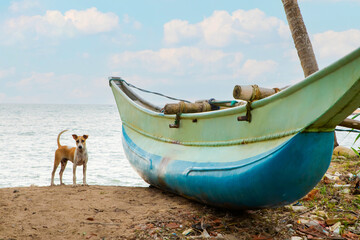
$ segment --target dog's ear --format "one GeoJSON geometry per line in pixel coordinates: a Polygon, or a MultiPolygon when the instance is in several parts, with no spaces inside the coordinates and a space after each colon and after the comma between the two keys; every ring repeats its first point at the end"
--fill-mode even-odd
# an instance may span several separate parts
{"type": "Polygon", "coordinates": [[[79,137],[75,134],[72,135],[75,140],[79,137]]]}
{"type": "Polygon", "coordinates": [[[83,138],[86,139],[88,138],[88,135],[83,135],[83,138]]]}

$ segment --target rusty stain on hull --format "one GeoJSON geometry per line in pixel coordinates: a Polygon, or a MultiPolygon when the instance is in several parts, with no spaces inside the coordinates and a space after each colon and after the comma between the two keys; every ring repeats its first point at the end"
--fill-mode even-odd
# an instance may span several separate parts
{"type": "Polygon", "coordinates": [[[171,162],[171,158],[167,157],[163,157],[159,165],[158,170],[158,180],[159,184],[163,186],[167,186],[165,179],[167,165],[171,162]]]}

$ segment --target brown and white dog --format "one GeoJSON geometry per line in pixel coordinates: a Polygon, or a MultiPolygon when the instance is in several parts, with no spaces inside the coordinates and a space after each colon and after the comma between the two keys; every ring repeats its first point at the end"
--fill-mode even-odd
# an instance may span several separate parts
{"type": "Polygon", "coordinates": [[[51,177],[51,186],[55,185],[54,184],[54,177],[57,167],[61,162],[61,169],[59,174],[60,176],[60,184],[63,185],[65,184],[62,181],[62,176],[66,166],[68,159],[73,163],[73,186],[76,186],[76,167],[83,165],[83,185],[87,185],[86,180],[86,172],[88,159],[88,155],[86,147],[86,141],[89,135],[78,136],[74,134],[72,135],[76,143],[76,147],[70,147],[61,145],[59,140],[62,133],[66,132],[68,130],[64,130],[58,134],[57,140],[58,148],[55,152],[55,156],[54,165],[51,177]]]}

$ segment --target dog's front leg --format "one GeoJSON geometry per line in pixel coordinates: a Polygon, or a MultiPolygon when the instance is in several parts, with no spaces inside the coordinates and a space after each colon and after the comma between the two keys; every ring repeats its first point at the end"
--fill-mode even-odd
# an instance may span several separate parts
{"type": "Polygon", "coordinates": [[[73,168],[73,186],[76,186],[76,170],[77,164],[76,166],[76,162],[74,159],[73,168]]]}
{"type": "Polygon", "coordinates": [[[83,165],[83,185],[86,186],[87,186],[86,179],[86,175],[87,165],[85,162],[83,165]]]}

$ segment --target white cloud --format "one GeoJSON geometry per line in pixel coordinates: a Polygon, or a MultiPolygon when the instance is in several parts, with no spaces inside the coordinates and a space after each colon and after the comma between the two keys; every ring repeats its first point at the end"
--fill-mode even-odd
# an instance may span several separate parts
{"type": "Polygon", "coordinates": [[[238,73],[242,76],[245,76],[248,81],[250,82],[253,80],[258,79],[268,73],[275,72],[278,65],[275,61],[271,60],[259,61],[251,59],[250,59],[248,60],[247,60],[239,71],[238,73]]]}
{"type": "Polygon", "coordinates": [[[71,10],[67,11],[64,15],[64,19],[71,22],[74,25],[76,29],[83,33],[89,34],[93,34],[101,32],[106,32],[110,31],[114,29],[118,26],[118,16],[113,13],[103,13],[99,11],[94,7],[83,11],[71,10]]]}
{"type": "Polygon", "coordinates": [[[191,78],[198,82],[212,81],[208,79],[216,79],[216,81],[223,79],[240,79],[244,82],[249,82],[253,80],[257,82],[262,82],[267,79],[269,74],[275,74],[279,63],[272,60],[267,60],[261,61],[253,59],[246,60],[241,52],[227,53],[221,50],[207,49],[202,49],[194,47],[181,47],[179,48],[165,48],[158,51],[147,50],[135,52],[126,52],[118,54],[114,54],[111,59],[111,63],[113,68],[122,72],[122,75],[133,74],[137,72],[141,72],[147,76],[157,76],[160,78],[167,75],[170,78],[183,77],[184,79],[191,78]]]}
{"type": "Polygon", "coordinates": [[[142,24],[138,21],[134,21],[133,23],[133,27],[138,30],[142,28],[142,24]]]}
{"type": "Polygon", "coordinates": [[[78,89],[73,89],[71,92],[70,96],[73,98],[81,99],[88,98],[92,96],[92,92],[88,91],[88,89],[76,88],[78,89]]]}
{"type": "Polygon", "coordinates": [[[360,39],[360,30],[356,29],[351,29],[346,31],[341,32],[329,31],[323,33],[315,34],[313,37],[313,41],[314,49],[318,56],[323,59],[329,59],[334,60],[340,58],[359,47],[360,39]]]}
{"type": "Polygon", "coordinates": [[[138,30],[142,28],[142,24],[138,21],[135,20],[127,14],[124,14],[123,18],[123,22],[126,24],[128,24],[132,25],[133,28],[138,30]]]}
{"type": "Polygon", "coordinates": [[[53,72],[45,73],[39,73],[33,72],[29,77],[23,78],[19,81],[14,84],[16,87],[21,88],[26,88],[33,87],[37,85],[40,85],[50,83],[53,78],[55,74],[53,72]]]}
{"type": "Polygon", "coordinates": [[[80,75],[76,74],[61,74],[59,75],[53,72],[34,72],[30,73],[21,73],[26,75],[17,82],[9,81],[4,84],[5,90],[0,91],[0,102],[15,103],[77,103],[113,103],[113,98],[109,89],[106,78],[80,75]],[[12,92],[11,94],[7,95],[8,92],[12,92]],[[102,83],[100,83],[100,79],[102,79],[102,83]]]}
{"type": "Polygon", "coordinates": [[[82,53],[81,57],[82,55],[82,58],[86,59],[90,58],[90,53],[86,52],[82,53]]]}
{"type": "Polygon", "coordinates": [[[118,54],[114,54],[111,59],[111,63],[113,67],[120,67],[126,69],[141,68],[147,71],[161,73],[171,72],[172,74],[183,75],[187,74],[190,72],[198,72],[200,73],[205,72],[209,73],[214,72],[221,68],[232,68],[242,60],[242,53],[228,53],[218,50],[203,49],[192,47],[182,47],[180,48],[165,48],[158,50],[160,51],[147,50],[135,52],[125,52],[118,54]]]}
{"type": "Polygon", "coordinates": [[[10,19],[5,22],[5,29],[7,38],[21,39],[25,39],[28,33],[34,33],[36,38],[40,36],[53,37],[58,37],[62,36],[71,37],[78,33],[83,34],[93,34],[111,31],[118,27],[118,16],[113,13],[103,13],[99,11],[94,7],[84,10],[69,10],[63,14],[59,11],[55,10],[50,10],[46,11],[45,15],[25,16],[24,15],[19,17],[10,19]]]}
{"type": "Polygon", "coordinates": [[[189,24],[189,22],[187,21],[175,19],[165,24],[164,25],[164,39],[166,43],[172,44],[177,43],[185,39],[189,39],[199,37],[201,36],[201,30],[199,26],[195,24],[196,25],[189,24]]]}
{"type": "MultiPolygon", "coordinates": [[[[125,52],[113,55],[111,59],[112,68],[114,69],[113,75],[122,77],[137,86],[158,92],[164,93],[167,95],[181,98],[193,101],[197,99],[207,99],[214,96],[218,99],[232,99],[232,91],[235,84],[251,84],[255,83],[265,87],[272,86],[270,81],[276,79],[278,63],[272,60],[254,60],[256,59],[245,60],[242,52],[224,52],[223,50],[203,49],[196,47],[180,47],[178,48],[164,48],[157,51],[148,50],[133,52],[125,52]]],[[[140,95],[153,102],[160,105],[169,100],[144,94],[139,92],[140,95]]]]}
{"type": "Polygon", "coordinates": [[[11,67],[13,68],[5,69],[0,69],[0,79],[14,74],[15,72],[15,67],[11,67]]]}
{"type": "Polygon", "coordinates": [[[35,8],[37,8],[41,6],[39,2],[40,1],[34,0],[24,0],[20,1],[12,1],[9,7],[9,10],[13,12],[20,12],[35,8]]]}
{"type": "Polygon", "coordinates": [[[130,21],[130,16],[128,14],[124,14],[123,17],[123,21],[125,24],[129,24],[131,20],[130,21]]]}
{"type": "Polygon", "coordinates": [[[115,34],[110,38],[111,42],[117,45],[124,46],[122,45],[126,45],[128,46],[134,44],[135,41],[136,43],[136,38],[133,34],[120,33],[119,32],[115,34]]]}
{"type": "Polygon", "coordinates": [[[265,13],[258,9],[248,10],[250,11],[240,10],[235,11],[231,14],[226,11],[216,11],[209,17],[198,23],[191,24],[187,21],[176,19],[164,24],[164,41],[168,44],[176,44],[185,41],[198,41],[211,46],[219,47],[223,47],[235,42],[248,43],[252,41],[258,41],[262,38],[268,36],[269,34],[284,38],[288,38],[290,35],[287,25],[281,20],[275,17],[268,17],[265,13]]]}

